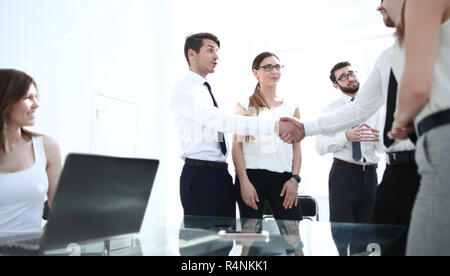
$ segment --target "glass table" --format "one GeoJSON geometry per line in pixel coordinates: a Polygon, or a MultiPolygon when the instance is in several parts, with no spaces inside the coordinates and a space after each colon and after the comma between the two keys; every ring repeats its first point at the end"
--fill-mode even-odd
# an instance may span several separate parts
{"type": "MultiPolygon", "coordinates": [[[[300,222],[292,221],[277,221],[273,219],[258,220],[254,219],[237,219],[202,217],[192,217],[186,216],[179,228],[177,240],[180,256],[359,256],[382,256],[407,228],[402,226],[331,223],[304,220],[300,222]]],[[[147,240],[144,232],[139,235],[140,247],[147,249],[142,253],[150,255],[159,255],[161,251],[161,246],[152,248],[152,241],[147,240]]]]}
{"type": "Polygon", "coordinates": [[[170,226],[165,224],[163,219],[159,220],[152,220],[149,227],[144,227],[139,234],[88,244],[73,244],[60,250],[45,253],[45,255],[69,255],[74,256],[83,255],[116,256],[256,256],[382,256],[407,228],[402,226],[354,224],[328,223],[305,220],[300,222],[292,221],[278,221],[270,218],[261,220],[186,216],[179,226],[170,226]]]}

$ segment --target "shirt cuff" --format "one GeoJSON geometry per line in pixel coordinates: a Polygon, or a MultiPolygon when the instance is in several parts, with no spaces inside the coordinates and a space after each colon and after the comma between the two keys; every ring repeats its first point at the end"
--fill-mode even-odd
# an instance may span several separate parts
{"type": "Polygon", "coordinates": [[[312,122],[308,122],[304,123],[305,132],[305,136],[315,136],[320,134],[320,127],[318,122],[316,121],[310,121],[312,122]]]}

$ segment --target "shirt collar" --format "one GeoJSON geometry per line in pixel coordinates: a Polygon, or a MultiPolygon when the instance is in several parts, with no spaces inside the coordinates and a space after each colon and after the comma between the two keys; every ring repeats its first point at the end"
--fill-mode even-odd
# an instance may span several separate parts
{"type": "Polygon", "coordinates": [[[341,97],[341,99],[347,103],[351,102],[351,101],[353,97],[351,97],[345,94],[342,94],[341,97]]]}
{"type": "Polygon", "coordinates": [[[187,77],[189,79],[201,85],[203,85],[206,81],[207,83],[207,80],[198,74],[194,72],[190,71],[189,70],[187,77]]]}

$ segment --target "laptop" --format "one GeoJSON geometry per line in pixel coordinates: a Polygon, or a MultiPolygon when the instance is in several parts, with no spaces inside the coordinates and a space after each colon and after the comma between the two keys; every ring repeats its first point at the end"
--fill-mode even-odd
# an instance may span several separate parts
{"type": "Polygon", "coordinates": [[[66,158],[46,228],[43,233],[4,237],[0,237],[0,248],[21,249],[42,254],[46,251],[57,249],[65,249],[74,244],[85,243],[113,239],[134,234],[140,231],[159,164],[158,160],[120,158],[93,155],[71,154],[66,158]]]}

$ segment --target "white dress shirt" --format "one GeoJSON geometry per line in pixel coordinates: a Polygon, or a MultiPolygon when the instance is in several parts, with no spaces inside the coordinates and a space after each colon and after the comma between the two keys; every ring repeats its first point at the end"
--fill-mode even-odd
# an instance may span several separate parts
{"type": "MultiPolygon", "coordinates": [[[[358,161],[353,160],[353,151],[352,142],[348,141],[346,136],[346,132],[352,129],[348,129],[332,135],[322,136],[318,136],[316,140],[316,150],[321,155],[332,153],[335,158],[348,162],[361,165],[368,164],[377,164],[380,158],[376,155],[377,145],[379,152],[382,148],[381,143],[367,142],[361,142],[361,148],[362,158],[358,161]],[[363,162],[365,158],[366,162],[363,162]]],[[[340,98],[328,105],[322,112],[323,115],[334,111],[344,106],[355,104],[351,102],[352,97],[343,94],[340,98]]],[[[380,118],[382,112],[378,111],[368,119],[365,123],[373,128],[378,129],[382,128],[381,122],[384,122],[384,118],[380,118]]]]}
{"type": "MultiPolygon", "coordinates": [[[[248,136],[255,136],[259,134],[274,134],[277,119],[236,116],[227,114],[215,107],[208,89],[204,84],[206,79],[190,70],[184,79],[177,83],[173,91],[171,106],[173,110],[177,129],[179,134],[181,150],[181,159],[187,158],[208,161],[225,162],[227,156],[222,155],[218,139],[218,132],[248,136]]],[[[225,137],[227,144],[231,141],[225,137]]]]}
{"type": "MultiPolygon", "coordinates": [[[[367,120],[376,112],[381,109],[384,123],[386,118],[386,108],[381,108],[387,104],[388,91],[391,68],[390,63],[391,47],[383,52],[377,61],[374,68],[368,78],[366,82],[360,89],[358,97],[354,103],[341,108],[335,111],[322,116],[318,119],[304,124],[306,136],[325,135],[331,135],[337,132],[354,127],[367,120]]],[[[409,140],[403,141],[397,140],[387,149],[383,146],[384,150],[388,152],[394,152],[414,150],[415,148],[414,144],[409,140]]],[[[384,125],[380,131],[380,138],[382,144],[383,142],[383,137],[384,125]]]]}

